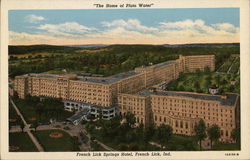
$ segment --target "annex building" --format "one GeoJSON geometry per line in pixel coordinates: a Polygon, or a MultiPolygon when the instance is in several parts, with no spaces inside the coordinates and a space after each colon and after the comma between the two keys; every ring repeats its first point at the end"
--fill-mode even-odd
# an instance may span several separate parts
{"type": "Polygon", "coordinates": [[[194,135],[194,126],[200,119],[204,120],[208,126],[216,123],[221,129],[221,140],[226,141],[231,141],[231,130],[236,127],[238,123],[237,118],[237,112],[239,97],[235,94],[229,94],[222,96],[205,94],[163,91],[153,90],[148,88],[160,83],[167,83],[178,78],[181,72],[194,72],[198,69],[202,71],[207,67],[213,72],[215,69],[215,55],[198,55],[196,56],[180,56],[178,60],[173,60],[154,65],[138,67],[131,71],[107,77],[102,77],[80,76],[76,74],[54,75],[50,74],[28,74],[20,76],[16,76],[14,82],[14,89],[20,98],[24,98],[28,94],[32,96],[43,96],[63,99],[67,110],[77,110],[84,108],[85,104],[89,104],[92,113],[96,117],[100,114],[96,111],[102,109],[105,120],[114,117],[114,112],[123,115],[129,112],[134,114],[138,123],[146,124],[155,123],[156,125],[167,124],[172,126],[175,134],[194,135]]]}

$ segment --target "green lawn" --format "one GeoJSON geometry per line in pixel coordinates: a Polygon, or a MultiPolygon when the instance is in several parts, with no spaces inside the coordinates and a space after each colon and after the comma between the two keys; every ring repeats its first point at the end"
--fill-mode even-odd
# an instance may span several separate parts
{"type": "Polygon", "coordinates": [[[13,120],[11,121],[9,121],[9,125],[12,126],[19,125],[19,121],[20,123],[19,119],[20,119],[16,112],[16,111],[11,103],[9,105],[9,120],[13,120]]]}
{"type": "MultiPolygon", "coordinates": [[[[184,136],[178,135],[173,135],[165,149],[160,148],[156,146],[144,142],[143,137],[144,136],[141,136],[133,135],[137,137],[132,141],[126,141],[127,137],[126,133],[118,135],[118,133],[116,136],[112,137],[111,138],[106,136],[104,137],[101,130],[95,129],[94,127],[90,127],[93,129],[88,130],[92,137],[93,137],[106,145],[119,151],[160,151],[164,150],[181,151],[192,151],[199,150],[199,148],[195,139],[195,137],[184,136]]],[[[96,122],[87,122],[93,126],[98,126],[98,121],[96,122]]],[[[153,141],[159,143],[160,143],[155,137],[150,141],[153,141]]],[[[131,129],[134,130],[135,134],[139,134],[141,133],[137,133],[135,129],[131,129]]]]}
{"type": "Polygon", "coordinates": [[[237,74],[240,67],[240,59],[238,56],[236,60],[235,60],[233,65],[230,71],[229,72],[233,74],[237,74]]]}
{"type": "Polygon", "coordinates": [[[168,147],[167,145],[168,150],[177,151],[195,151],[199,150],[199,147],[196,140],[195,141],[195,137],[184,136],[178,135],[173,135],[173,136],[170,141],[168,147]]]}
{"type": "Polygon", "coordinates": [[[67,133],[61,130],[45,130],[43,131],[39,131],[33,132],[35,136],[36,136],[41,145],[44,147],[45,151],[72,151],[77,150],[79,149],[75,149],[75,145],[77,145],[74,139],[67,133]],[[63,134],[63,136],[59,138],[54,138],[50,137],[51,132],[52,133],[55,132],[63,134]]]}
{"type": "Polygon", "coordinates": [[[239,143],[235,143],[231,144],[227,143],[217,142],[218,143],[214,143],[216,144],[214,145],[212,150],[240,150],[240,144],[239,143]]]}
{"type": "Polygon", "coordinates": [[[16,146],[20,147],[20,149],[15,151],[16,152],[33,152],[37,151],[37,150],[35,146],[29,137],[27,133],[21,132],[17,132],[19,133],[10,133],[9,136],[9,146],[16,146]]]}
{"type": "MultiPolygon", "coordinates": [[[[28,123],[32,123],[35,121],[30,119],[30,118],[35,117],[38,121],[43,122],[49,122],[50,118],[52,117],[49,113],[45,113],[41,114],[41,118],[39,120],[39,115],[36,111],[35,106],[36,108],[36,104],[32,105],[26,103],[25,100],[19,99],[18,99],[14,101],[16,105],[19,109],[22,114],[27,122],[28,123]]],[[[57,118],[57,120],[62,121],[66,120],[68,118],[74,114],[73,112],[70,112],[63,110],[59,113],[58,112],[56,117],[55,115],[53,116],[57,118]]],[[[62,105],[61,107],[63,107],[62,105]]]]}
{"type": "Polygon", "coordinates": [[[218,71],[221,72],[227,72],[229,68],[235,59],[235,57],[229,57],[225,63],[220,67],[218,71]]]}
{"type": "Polygon", "coordinates": [[[196,92],[203,93],[209,93],[209,88],[213,85],[214,85],[218,86],[220,90],[220,94],[227,92],[240,93],[240,77],[239,75],[225,74],[221,74],[212,72],[210,73],[205,73],[201,72],[199,73],[189,73],[181,74],[179,78],[167,84],[167,90],[178,91],[196,92]],[[232,85],[231,83],[232,79],[237,81],[236,85],[232,85]]]}
{"type": "Polygon", "coordinates": [[[93,148],[93,151],[108,151],[101,146],[101,144],[100,146],[97,142],[93,141],[89,144],[91,144],[91,148],[93,148]]]}

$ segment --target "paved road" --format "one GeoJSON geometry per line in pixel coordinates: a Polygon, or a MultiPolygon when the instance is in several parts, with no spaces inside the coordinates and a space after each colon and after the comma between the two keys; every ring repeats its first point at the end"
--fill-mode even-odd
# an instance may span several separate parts
{"type": "Polygon", "coordinates": [[[11,98],[10,97],[10,101],[15,109],[17,113],[21,118],[25,126],[25,127],[24,131],[27,132],[27,133],[34,144],[38,150],[38,151],[43,152],[44,150],[42,146],[40,144],[36,138],[31,132],[29,128],[29,126],[23,117],[23,116],[15,104],[11,98]]]}

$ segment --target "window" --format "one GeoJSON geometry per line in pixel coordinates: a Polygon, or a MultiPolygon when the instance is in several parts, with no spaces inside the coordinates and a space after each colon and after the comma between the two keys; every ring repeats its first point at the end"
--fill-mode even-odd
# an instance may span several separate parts
{"type": "Polygon", "coordinates": [[[177,119],[175,123],[176,127],[178,127],[178,123],[177,119]]]}
{"type": "Polygon", "coordinates": [[[223,136],[223,130],[221,130],[221,136],[223,136]]]}

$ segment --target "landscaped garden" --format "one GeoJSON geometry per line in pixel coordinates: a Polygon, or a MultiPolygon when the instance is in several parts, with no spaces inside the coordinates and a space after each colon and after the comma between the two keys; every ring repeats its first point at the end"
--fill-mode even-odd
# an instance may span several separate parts
{"type": "Polygon", "coordinates": [[[37,138],[40,143],[45,150],[46,151],[79,151],[78,145],[78,141],[77,137],[72,137],[67,133],[64,131],[56,129],[52,129],[54,130],[46,130],[33,132],[33,133],[37,138]]]}
{"type": "Polygon", "coordinates": [[[234,143],[230,144],[228,143],[216,142],[213,147],[213,150],[240,150],[241,146],[240,148],[240,143],[234,143]]]}
{"type": "Polygon", "coordinates": [[[240,64],[240,59],[239,55],[233,55],[235,56],[231,56],[223,63],[225,64],[223,64],[218,68],[217,72],[225,73],[234,74],[239,74],[240,64]]]}
{"type": "Polygon", "coordinates": [[[24,99],[14,98],[14,101],[16,105],[17,106],[27,122],[28,123],[33,124],[39,122],[50,122],[48,121],[52,118],[55,119],[59,121],[63,121],[74,114],[73,112],[69,112],[64,110],[64,106],[60,99],[47,98],[43,99],[42,103],[38,97],[25,96],[27,97],[24,99]]]}
{"type": "Polygon", "coordinates": [[[173,135],[171,126],[163,125],[159,127],[152,125],[145,127],[141,125],[137,127],[133,127],[135,122],[134,122],[132,113],[126,116],[126,122],[121,124],[121,117],[116,117],[111,120],[103,120],[101,119],[97,121],[93,122],[88,122],[85,124],[87,131],[92,135],[92,141],[96,139],[110,147],[116,150],[123,151],[144,151],[165,150],[199,150],[198,146],[197,141],[194,137],[190,137],[178,135],[173,135]]]}
{"type": "Polygon", "coordinates": [[[240,59],[241,58],[237,57],[232,66],[229,72],[230,73],[235,74],[239,74],[240,64],[240,59]]]}
{"type": "Polygon", "coordinates": [[[9,151],[12,152],[33,152],[37,151],[36,147],[35,146],[29,137],[27,133],[23,132],[17,132],[15,133],[9,133],[9,151]]]}
{"type": "Polygon", "coordinates": [[[21,121],[19,116],[17,114],[12,104],[10,102],[9,104],[9,125],[12,126],[21,125],[19,124],[23,122],[21,121]]]}
{"type": "Polygon", "coordinates": [[[189,73],[181,74],[179,78],[167,84],[167,90],[178,91],[196,92],[201,93],[209,93],[209,89],[212,85],[216,85],[219,89],[219,94],[222,94],[226,92],[239,93],[240,93],[240,77],[239,75],[227,74],[222,74],[211,72],[199,72],[199,71],[195,73],[189,73]],[[232,81],[236,81],[236,85],[231,83],[232,81]]]}

